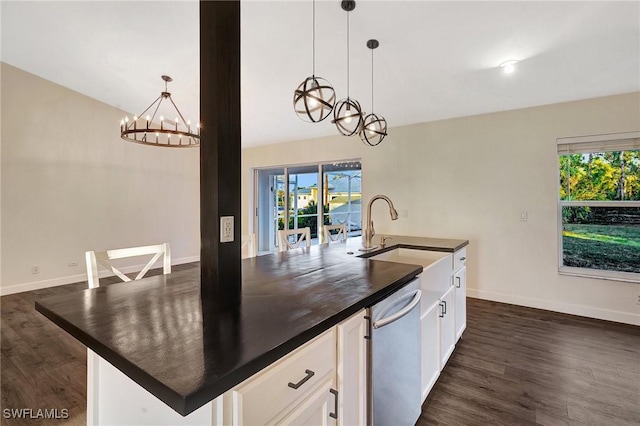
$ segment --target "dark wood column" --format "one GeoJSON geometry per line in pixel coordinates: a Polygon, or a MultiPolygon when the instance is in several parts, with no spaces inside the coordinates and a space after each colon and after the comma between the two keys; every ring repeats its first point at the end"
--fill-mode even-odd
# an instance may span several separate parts
{"type": "Polygon", "coordinates": [[[203,302],[231,308],[239,304],[241,289],[241,135],[240,110],[240,1],[208,1],[200,0],[200,117],[202,123],[200,153],[200,212],[201,244],[201,290],[203,302]],[[220,243],[220,220],[221,216],[234,216],[234,242],[220,243]]]}

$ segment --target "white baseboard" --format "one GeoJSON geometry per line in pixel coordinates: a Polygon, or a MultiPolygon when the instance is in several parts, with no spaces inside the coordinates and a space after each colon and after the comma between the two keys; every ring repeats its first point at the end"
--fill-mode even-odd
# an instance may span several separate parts
{"type": "MultiPolygon", "coordinates": [[[[85,281],[87,281],[87,274],[80,274],[44,280],[32,282],[22,283],[4,287],[0,287],[0,296],[2,296],[29,291],[58,286],[85,281]]],[[[192,256],[176,259],[172,259],[172,265],[176,265],[200,261],[200,256],[192,256]]],[[[127,273],[138,272],[147,265],[142,264],[119,268],[122,272],[127,273]]],[[[98,273],[100,278],[114,276],[114,274],[107,270],[102,270],[98,273]]],[[[157,268],[162,268],[162,262],[159,261],[152,267],[157,268]]]]}
{"type": "Polygon", "coordinates": [[[635,325],[640,325],[640,315],[627,312],[615,311],[581,305],[576,305],[553,301],[512,295],[467,288],[467,297],[506,303],[559,312],[569,314],[635,325]]]}

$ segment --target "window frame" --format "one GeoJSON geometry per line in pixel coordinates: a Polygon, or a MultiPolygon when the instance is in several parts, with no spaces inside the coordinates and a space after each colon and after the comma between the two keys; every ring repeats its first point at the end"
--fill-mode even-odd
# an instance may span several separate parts
{"type": "MultiPolygon", "coordinates": [[[[259,200],[260,196],[259,181],[259,171],[281,169],[284,176],[285,183],[284,204],[284,215],[283,219],[286,227],[288,224],[290,216],[290,198],[295,193],[289,190],[290,181],[289,176],[292,174],[297,174],[296,169],[311,167],[317,167],[318,179],[318,190],[320,202],[317,203],[317,210],[315,214],[309,214],[304,216],[317,216],[317,240],[319,244],[327,243],[324,241],[323,228],[324,218],[325,214],[323,209],[324,203],[323,197],[324,191],[324,180],[323,178],[324,166],[340,164],[359,164],[358,170],[362,173],[364,166],[361,158],[348,158],[350,159],[329,160],[307,163],[296,163],[266,166],[250,167],[249,170],[252,176],[253,187],[249,189],[250,193],[250,212],[251,218],[249,221],[250,232],[256,233],[256,247],[262,247],[260,237],[260,211],[259,200]]],[[[259,254],[276,251],[278,243],[276,239],[275,247],[271,246],[268,251],[258,249],[259,254]]],[[[362,216],[362,205],[360,208],[360,216],[362,216]]],[[[307,196],[307,201],[312,197],[307,196]]]]}
{"type": "Polygon", "coordinates": [[[564,266],[563,249],[563,230],[562,211],[563,207],[577,206],[598,207],[640,207],[640,201],[569,201],[561,199],[559,190],[561,179],[560,170],[558,166],[560,156],[572,153],[584,153],[579,151],[572,151],[570,145],[579,145],[586,146],[590,144],[594,146],[601,145],[619,146],[626,140],[636,140],[635,144],[630,148],[639,151],[640,131],[635,132],[629,132],[577,137],[560,138],[556,140],[557,145],[556,160],[556,188],[557,205],[558,273],[562,275],[575,276],[608,280],[636,283],[640,283],[640,273],[624,272],[587,268],[564,266]],[[561,146],[568,147],[561,150],[561,146]]]}

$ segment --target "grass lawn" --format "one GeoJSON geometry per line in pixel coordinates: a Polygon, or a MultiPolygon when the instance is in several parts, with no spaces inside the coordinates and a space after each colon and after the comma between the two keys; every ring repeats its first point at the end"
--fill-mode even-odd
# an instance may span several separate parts
{"type": "Polygon", "coordinates": [[[579,224],[565,224],[563,234],[563,261],[565,266],[608,270],[626,272],[640,273],[640,226],[599,225],[579,224]]]}

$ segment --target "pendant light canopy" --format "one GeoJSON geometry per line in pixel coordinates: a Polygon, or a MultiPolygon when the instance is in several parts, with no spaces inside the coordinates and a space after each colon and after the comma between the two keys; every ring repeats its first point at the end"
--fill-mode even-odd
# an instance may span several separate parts
{"type": "Polygon", "coordinates": [[[367,41],[367,46],[371,51],[371,59],[372,63],[371,68],[371,81],[372,85],[371,90],[371,113],[365,117],[362,129],[360,131],[359,136],[364,143],[370,146],[375,146],[381,143],[387,134],[387,122],[383,116],[374,113],[374,99],[373,58],[373,52],[379,45],[378,40],[372,39],[367,41]]]}
{"type": "Polygon", "coordinates": [[[355,9],[355,0],[343,0],[341,3],[341,8],[347,12],[347,97],[336,103],[334,110],[334,118],[332,121],[336,126],[340,134],[347,136],[351,136],[359,132],[363,125],[363,113],[359,102],[349,97],[349,12],[355,9]]]}
{"type": "Polygon", "coordinates": [[[304,121],[313,123],[322,121],[329,116],[333,109],[335,102],[335,91],[328,81],[315,75],[315,0],[313,0],[312,27],[312,76],[306,78],[298,87],[294,92],[293,103],[294,109],[299,118],[304,121]]]}
{"type": "Polygon", "coordinates": [[[165,89],[156,100],[139,115],[134,117],[130,120],[128,116],[124,117],[120,122],[121,138],[128,141],[140,144],[164,147],[178,148],[199,147],[200,141],[200,123],[196,124],[192,130],[191,121],[185,119],[168,92],[168,83],[172,81],[171,77],[163,75],[162,79],[165,83],[165,89]],[[175,117],[175,121],[158,114],[163,114],[163,110],[171,115],[166,117],[175,117]],[[168,110],[161,109],[164,100],[170,101],[166,105],[168,110]],[[154,113],[145,116],[151,109],[154,113]]]}

